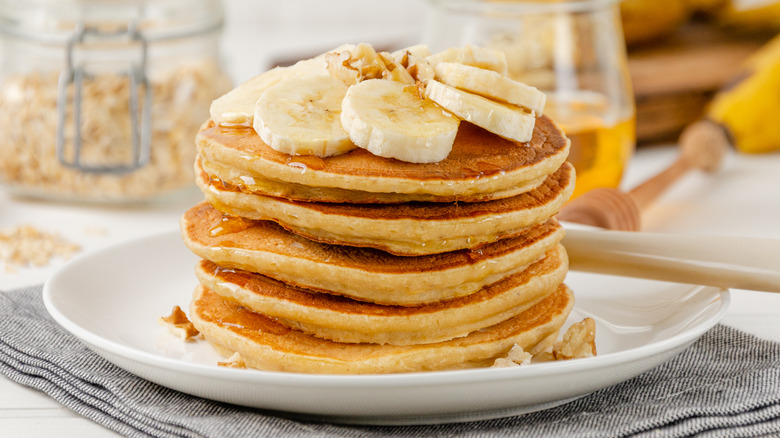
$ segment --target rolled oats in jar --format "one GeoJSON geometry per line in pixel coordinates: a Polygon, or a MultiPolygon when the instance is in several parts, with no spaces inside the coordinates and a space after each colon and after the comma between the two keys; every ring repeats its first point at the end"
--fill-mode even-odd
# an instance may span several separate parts
{"type": "Polygon", "coordinates": [[[163,0],[152,2],[137,0],[71,0],[31,0],[23,2],[0,0],[0,184],[16,195],[63,200],[98,202],[142,202],[170,197],[193,188],[194,137],[201,123],[207,119],[210,102],[232,86],[219,64],[219,44],[223,15],[220,0],[163,0]]]}

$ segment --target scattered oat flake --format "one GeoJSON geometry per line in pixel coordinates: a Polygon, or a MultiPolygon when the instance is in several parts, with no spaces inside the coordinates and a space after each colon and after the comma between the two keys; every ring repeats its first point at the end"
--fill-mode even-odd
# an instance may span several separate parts
{"type": "Polygon", "coordinates": [[[160,324],[168,328],[171,333],[185,341],[190,342],[194,341],[199,334],[199,332],[190,321],[186,315],[179,306],[174,306],[170,315],[169,316],[161,317],[157,320],[160,324]]]}
{"type": "Polygon", "coordinates": [[[47,265],[55,258],[67,259],[81,249],[80,245],[69,242],[58,234],[46,232],[30,225],[20,225],[13,228],[0,230],[0,261],[4,266],[6,272],[15,272],[18,268],[31,266],[42,267],[47,265]]]}
{"type": "Polygon", "coordinates": [[[90,236],[94,236],[103,237],[108,235],[108,232],[106,228],[98,226],[89,226],[84,229],[85,234],[89,235],[90,236]]]}

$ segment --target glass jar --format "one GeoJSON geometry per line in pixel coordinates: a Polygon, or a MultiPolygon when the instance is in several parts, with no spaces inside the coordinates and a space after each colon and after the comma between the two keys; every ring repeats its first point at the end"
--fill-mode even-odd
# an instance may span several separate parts
{"type": "Polygon", "coordinates": [[[98,202],[143,202],[166,198],[193,188],[194,138],[200,125],[207,120],[211,101],[229,89],[231,84],[219,63],[219,41],[223,20],[223,10],[219,0],[163,0],[152,2],[137,0],[30,0],[23,2],[0,0],[0,181],[12,194],[58,200],[98,202]]]}
{"type": "Polygon", "coordinates": [[[635,144],[635,112],[617,0],[539,0],[535,1],[447,0],[429,0],[430,9],[423,39],[434,52],[452,46],[471,44],[503,50],[506,54],[510,77],[541,89],[548,96],[545,111],[564,131],[572,143],[569,159],[577,171],[577,182],[574,196],[597,187],[616,187],[633,152],[635,144]]]}

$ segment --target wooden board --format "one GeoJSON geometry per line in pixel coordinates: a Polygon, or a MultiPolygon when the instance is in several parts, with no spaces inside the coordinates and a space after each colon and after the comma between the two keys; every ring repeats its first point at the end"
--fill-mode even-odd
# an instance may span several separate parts
{"type": "Polygon", "coordinates": [[[741,73],[741,63],[767,41],[772,35],[734,35],[714,26],[702,23],[691,23],[681,28],[678,32],[654,44],[629,49],[629,69],[635,96],[637,113],[637,138],[639,143],[644,143],[675,140],[684,127],[702,117],[710,100],[717,90],[737,80],[741,73]]]}

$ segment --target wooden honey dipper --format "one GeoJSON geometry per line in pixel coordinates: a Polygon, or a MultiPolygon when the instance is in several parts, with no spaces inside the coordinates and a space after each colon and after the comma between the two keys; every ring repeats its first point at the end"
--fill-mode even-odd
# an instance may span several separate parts
{"type": "Polygon", "coordinates": [[[696,168],[710,173],[718,170],[729,148],[730,143],[726,133],[722,127],[710,121],[700,120],[688,126],[679,137],[680,153],[677,160],[666,169],[628,192],[610,188],[598,188],[587,192],[565,205],[557,217],[561,220],[613,230],[638,231],[641,227],[641,211],[656,199],[687,171],[696,168]]]}

